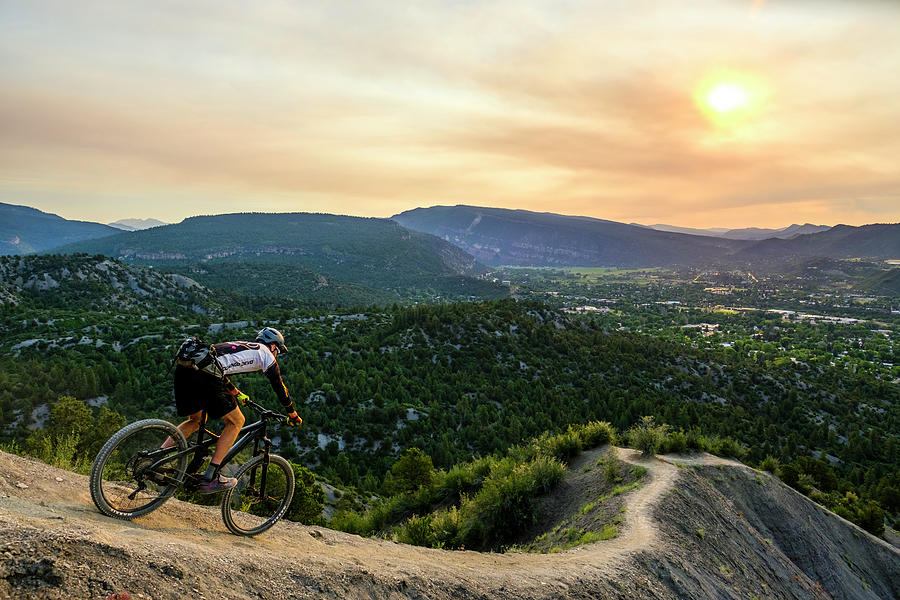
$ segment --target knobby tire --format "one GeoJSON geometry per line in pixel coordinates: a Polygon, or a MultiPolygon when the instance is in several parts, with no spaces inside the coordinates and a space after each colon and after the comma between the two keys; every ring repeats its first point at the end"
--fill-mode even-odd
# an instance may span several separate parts
{"type": "MultiPolygon", "coordinates": [[[[181,432],[169,422],[159,419],[146,419],[126,426],[113,435],[100,450],[93,464],[90,476],[90,490],[93,501],[100,512],[114,518],[129,520],[145,515],[157,509],[173,495],[179,485],[154,482],[153,478],[161,479],[161,475],[143,470],[152,460],[144,457],[145,453],[157,451],[167,437],[172,437],[179,452],[188,448],[188,444],[181,432]]],[[[163,465],[166,481],[181,482],[184,477],[188,456],[184,455],[163,465]]]]}
{"type": "Polygon", "coordinates": [[[224,493],[221,507],[223,520],[230,531],[236,535],[245,536],[257,535],[267,530],[286,514],[294,494],[295,480],[293,470],[287,460],[277,455],[270,455],[267,470],[266,490],[263,495],[260,485],[265,455],[258,455],[240,467],[233,475],[238,481],[237,485],[224,493]]]}

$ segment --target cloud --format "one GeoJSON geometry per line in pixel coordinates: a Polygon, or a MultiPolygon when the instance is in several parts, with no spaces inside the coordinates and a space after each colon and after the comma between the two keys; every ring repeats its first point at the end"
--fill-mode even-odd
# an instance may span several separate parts
{"type": "Polygon", "coordinates": [[[94,190],[98,211],[128,206],[128,214],[176,220],[197,206],[210,213],[237,210],[318,210],[384,216],[418,205],[459,202],[586,214],[596,217],[709,226],[775,225],[783,222],[785,212],[821,222],[895,219],[899,191],[900,112],[900,48],[876,40],[890,40],[900,24],[900,8],[892,3],[774,3],[699,1],[689,6],[646,1],[462,2],[381,3],[269,2],[250,8],[239,2],[152,3],[96,2],[73,4],[38,1],[0,7],[0,201],[29,197],[48,203],[75,197],[89,205],[94,190]],[[694,106],[694,89],[704,77],[724,69],[749,73],[765,84],[766,94],[750,119],[730,128],[717,128],[694,106]]]}

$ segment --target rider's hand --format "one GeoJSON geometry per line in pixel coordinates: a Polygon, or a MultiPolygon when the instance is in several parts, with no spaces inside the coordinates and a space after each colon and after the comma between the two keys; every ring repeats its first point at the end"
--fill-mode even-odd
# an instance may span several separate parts
{"type": "Polygon", "coordinates": [[[235,398],[238,403],[243,406],[250,399],[248,395],[242,392],[239,392],[235,398]]]}
{"type": "Polygon", "coordinates": [[[302,418],[295,412],[288,416],[287,420],[287,424],[292,427],[298,426],[302,424],[302,418]]]}

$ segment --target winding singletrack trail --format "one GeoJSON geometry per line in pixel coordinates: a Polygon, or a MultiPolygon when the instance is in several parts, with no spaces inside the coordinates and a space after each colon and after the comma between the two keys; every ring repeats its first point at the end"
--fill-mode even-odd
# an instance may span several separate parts
{"type": "MultiPolygon", "coordinates": [[[[583,578],[619,578],[630,555],[656,548],[661,544],[651,510],[678,477],[679,468],[656,459],[641,459],[638,453],[629,449],[618,449],[619,459],[647,468],[646,484],[626,495],[627,517],[618,537],[556,554],[496,553],[436,550],[365,538],[319,527],[310,527],[283,521],[257,538],[241,538],[229,534],[222,524],[218,507],[203,507],[172,500],[152,514],[129,522],[111,519],[98,514],[90,499],[87,477],[57,470],[37,461],[0,453],[0,526],[23,525],[48,534],[73,535],[131,555],[153,557],[163,553],[174,563],[196,564],[199,556],[213,564],[206,567],[213,570],[227,563],[283,563],[305,572],[310,578],[327,573],[340,576],[371,574],[380,580],[442,582],[489,594],[507,591],[510,596],[530,597],[525,591],[561,592],[583,578]]],[[[586,460],[594,460],[604,448],[585,453],[586,460]]]]}
{"type": "MultiPolygon", "coordinates": [[[[795,600],[875,600],[900,597],[900,551],[829,512],[773,478],[734,461],[704,455],[640,457],[636,451],[619,448],[618,459],[648,469],[640,487],[621,496],[626,511],[617,537],[554,554],[488,553],[426,549],[284,521],[256,538],[235,537],[226,531],[218,506],[204,507],[172,500],[152,514],[130,522],[106,518],[96,510],[90,498],[87,478],[32,460],[0,452],[0,600],[97,600],[112,591],[128,591],[135,600],[229,600],[346,599],[585,600],[589,599],[648,600],[779,598],[795,600]]],[[[581,503],[585,490],[573,480],[589,474],[607,447],[583,453],[570,464],[570,485],[557,498],[566,511],[552,513],[565,520],[571,507],[581,503]]]]}

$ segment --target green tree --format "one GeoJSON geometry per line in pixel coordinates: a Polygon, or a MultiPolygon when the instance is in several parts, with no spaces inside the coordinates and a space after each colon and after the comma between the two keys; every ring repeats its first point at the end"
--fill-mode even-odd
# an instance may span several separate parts
{"type": "Polygon", "coordinates": [[[58,401],[51,406],[49,420],[45,431],[52,437],[57,438],[67,435],[74,435],[81,436],[90,430],[94,421],[91,410],[81,401],[71,396],[61,396],[58,401]]]}
{"type": "Polygon", "coordinates": [[[396,494],[414,491],[424,486],[430,486],[435,479],[435,471],[431,457],[425,454],[418,448],[413,447],[408,449],[394,464],[391,468],[390,477],[385,480],[386,491],[391,494],[396,494]]]}
{"type": "Polygon", "coordinates": [[[286,515],[287,519],[300,522],[307,525],[325,525],[322,511],[326,497],[321,485],[317,482],[314,474],[309,469],[291,462],[296,482],[294,496],[290,507],[286,515]]]}

